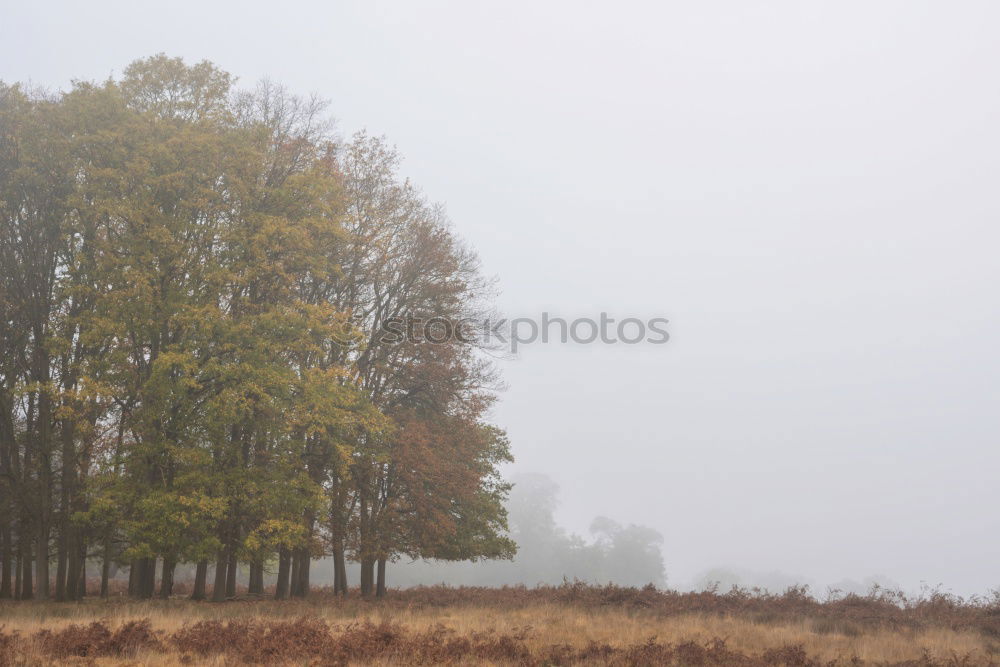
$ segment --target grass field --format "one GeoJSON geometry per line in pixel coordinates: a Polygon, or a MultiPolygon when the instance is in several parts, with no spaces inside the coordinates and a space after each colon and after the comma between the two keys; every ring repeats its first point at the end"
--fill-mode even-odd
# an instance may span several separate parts
{"type": "Polygon", "coordinates": [[[798,589],[779,596],[744,591],[689,593],[570,584],[558,587],[488,589],[435,587],[393,591],[385,600],[337,599],[322,591],[303,601],[235,600],[224,603],[194,603],[182,599],[142,602],[116,599],[64,604],[32,602],[0,603],[0,665],[68,664],[276,664],[411,664],[820,665],[963,665],[1000,664],[1000,606],[996,598],[964,600],[935,593],[912,599],[883,591],[818,601],[798,589]]]}

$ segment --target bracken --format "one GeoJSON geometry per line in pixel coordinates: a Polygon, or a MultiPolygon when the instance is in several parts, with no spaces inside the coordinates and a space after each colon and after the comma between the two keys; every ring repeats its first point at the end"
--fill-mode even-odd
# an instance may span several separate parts
{"type": "MultiPolygon", "coordinates": [[[[717,638],[704,642],[659,643],[653,637],[643,643],[621,646],[593,642],[579,649],[561,643],[532,648],[528,646],[529,628],[511,633],[473,632],[461,636],[440,625],[423,632],[410,632],[395,624],[364,622],[333,628],[320,619],[305,617],[292,621],[203,621],[186,626],[161,639],[146,620],[127,622],[113,631],[102,620],[85,626],[72,625],[57,632],[40,630],[22,642],[17,634],[0,630],[0,665],[26,664],[28,656],[20,654],[19,648],[31,643],[41,654],[52,658],[97,657],[134,658],[138,652],[156,653],[175,648],[184,663],[193,662],[190,655],[215,656],[241,664],[278,664],[290,662],[324,665],[364,664],[374,662],[421,665],[486,663],[532,667],[544,665],[606,665],[618,667],[647,665],[767,667],[814,667],[844,663],[825,662],[809,655],[801,645],[785,645],[752,655],[729,649],[723,639],[717,638]]],[[[925,655],[922,660],[892,663],[901,667],[997,664],[978,655],[952,656],[943,662],[925,655]]],[[[864,664],[855,658],[845,664],[864,664]]]]}

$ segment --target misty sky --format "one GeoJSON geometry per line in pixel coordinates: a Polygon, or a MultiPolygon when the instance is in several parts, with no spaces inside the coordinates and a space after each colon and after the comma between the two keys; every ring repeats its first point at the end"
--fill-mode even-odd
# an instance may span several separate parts
{"type": "Polygon", "coordinates": [[[492,2],[32,2],[0,0],[0,78],[50,87],[121,73],[128,61],[162,51],[192,61],[210,59],[249,85],[265,75],[298,92],[328,97],[342,135],[364,128],[392,139],[406,158],[403,169],[431,198],[445,203],[459,233],[479,250],[486,272],[498,276],[505,315],[669,317],[670,343],[658,346],[534,345],[502,365],[509,388],[494,416],[511,434],[518,470],[545,472],[562,486],[559,521],[582,534],[597,513],[662,530],[668,581],[680,585],[715,565],[790,573],[818,585],[882,573],[911,590],[926,581],[966,594],[1000,586],[1000,418],[1000,310],[998,306],[1000,217],[1000,4],[988,2],[567,2],[548,0],[492,2]]]}

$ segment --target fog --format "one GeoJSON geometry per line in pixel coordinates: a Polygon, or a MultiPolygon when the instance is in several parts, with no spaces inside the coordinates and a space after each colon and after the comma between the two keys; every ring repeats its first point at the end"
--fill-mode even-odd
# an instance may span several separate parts
{"type": "Polygon", "coordinates": [[[967,595],[1000,585],[999,446],[1000,333],[998,241],[1000,6],[990,2],[684,3],[537,2],[153,3],[5,3],[0,18],[0,79],[63,89],[74,78],[102,78],[158,51],[195,61],[208,58],[249,84],[263,77],[327,97],[344,136],[362,128],[388,136],[406,158],[402,170],[432,198],[445,203],[456,228],[500,282],[499,306],[507,316],[666,317],[671,338],[667,345],[535,344],[500,362],[508,387],[493,416],[510,434],[516,460],[510,474],[541,473],[559,487],[553,522],[589,542],[595,516],[659,531],[667,584],[696,584],[717,571],[746,582],[769,577],[824,587],[887,582],[914,591],[923,582],[967,595]]]}
{"type": "MultiPolygon", "coordinates": [[[[513,475],[514,488],[507,504],[511,534],[518,544],[518,555],[512,560],[482,560],[474,562],[455,562],[402,559],[389,567],[389,584],[396,587],[441,584],[456,586],[553,585],[577,582],[631,586],[652,585],[662,587],[666,584],[663,567],[662,534],[646,526],[624,525],[607,517],[595,517],[586,536],[570,534],[554,520],[554,511],[558,505],[559,487],[549,477],[539,474],[513,475]]],[[[319,584],[333,584],[333,559],[324,559],[311,566],[311,577],[319,584]]],[[[699,587],[745,585],[744,581],[714,579],[696,583],[699,587]]],[[[357,579],[358,566],[348,567],[348,578],[357,579]]]]}

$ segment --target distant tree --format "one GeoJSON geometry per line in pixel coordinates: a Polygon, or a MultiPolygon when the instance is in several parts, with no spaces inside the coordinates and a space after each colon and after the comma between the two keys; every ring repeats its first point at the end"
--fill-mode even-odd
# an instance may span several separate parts
{"type": "Polygon", "coordinates": [[[606,580],[625,585],[639,586],[647,584],[661,585],[664,581],[664,563],[661,551],[664,536],[649,527],[632,524],[625,526],[605,517],[596,517],[592,523],[590,529],[596,540],[595,546],[601,553],[604,564],[603,576],[606,580]]]}
{"type": "MultiPolygon", "coordinates": [[[[661,534],[647,527],[636,525],[623,526],[609,519],[599,517],[593,521],[590,541],[567,531],[556,522],[559,486],[545,474],[523,473],[512,477],[512,487],[506,505],[510,537],[517,545],[516,556],[510,561],[499,560],[486,563],[445,563],[422,560],[399,565],[399,579],[406,584],[433,583],[454,581],[467,585],[557,584],[569,580],[639,586],[649,584],[662,585],[665,581],[661,534]]],[[[441,555],[428,554],[424,557],[442,558],[441,555]]]]}
{"type": "Polygon", "coordinates": [[[709,570],[698,576],[695,582],[695,590],[709,590],[716,589],[723,592],[727,591],[735,587],[752,589],[756,588],[774,593],[781,593],[790,588],[809,583],[802,577],[775,571],[769,572],[760,572],[748,570],[717,567],[709,570]]]}

